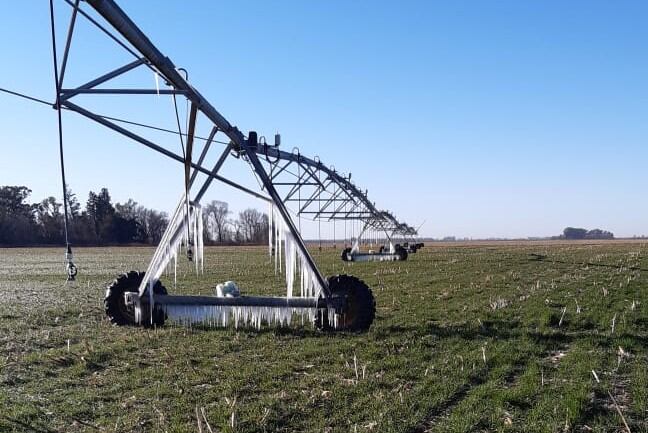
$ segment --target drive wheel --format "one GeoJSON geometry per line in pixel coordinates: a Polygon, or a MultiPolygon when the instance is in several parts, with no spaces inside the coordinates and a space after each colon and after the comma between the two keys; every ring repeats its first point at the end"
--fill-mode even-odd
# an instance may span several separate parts
{"type": "MultiPolygon", "coordinates": [[[[140,325],[136,322],[135,315],[135,308],[131,305],[127,305],[124,298],[125,292],[137,292],[145,274],[144,272],[130,271],[119,276],[107,287],[104,302],[104,308],[110,322],[116,325],[123,326],[135,326],[140,325]]],[[[153,325],[158,326],[163,325],[166,317],[165,313],[159,308],[154,309],[153,325]]],[[[166,290],[159,280],[153,287],[154,294],[167,295],[166,290]]],[[[143,326],[148,327],[152,326],[148,311],[145,311],[142,323],[143,326]]],[[[146,307],[142,310],[148,310],[146,307]]]]}
{"type": "Polygon", "coordinates": [[[407,260],[408,256],[408,253],[406,249],[401,246],[397,246],[396,249],[396,254],[397,254],[400,261],[404,261],[407,260]]]}
{"type": "Polygon", "coordinates": [[[357,332],[363,332],[369,329],[375,317],[376,307],[375,299],[371,290],[363,281],[355,277],[347,275],[338,275],[329,277],[328,284],[334,298],[342,297],[346,298],[346,306],[342,311],[336,312],[337,320],[337,327],[330,323],[328,314],[324,311],[316,316],[316,325],[319,329],[326,330],[343,330],[357,332]]]}

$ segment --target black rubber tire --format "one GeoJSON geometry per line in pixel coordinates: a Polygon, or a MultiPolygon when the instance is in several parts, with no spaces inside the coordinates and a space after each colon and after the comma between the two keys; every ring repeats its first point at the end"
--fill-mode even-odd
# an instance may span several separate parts
{"type": "Polygon", "coordinates": [[[315,323],[316,327],[321,330],[339,330],[357,332],[364,332],[368,330],[375,319],[376,307],[375,299],[371,290],[363,281],[353,276],[347,275],[337,275],[328,278],[328,284],[333,297],[345,297],[347,301],[345,309],[339,312],[338,325],[335,329],[332,323],[329,323],[328,315],[325,312],[317,315],[315,323]]]}
{"type": "MultiPolygon", "coordinates": [[[[124,293],[129,292],[136,292],[145,274],[144,272],[130,271],[119,276],[107,287],[104,302],[104,308],[110,322],[119,326],[137,326],[139,325],[135,320],[134,310],[126,305],[124,298],[124,293]]],[[[162,326],[166,318],[165,313],[160,309],[156,308],[153,313],[154,315],[153,325],[149,319],[145,317],[142,324],[145,327],[158,326],[162,326]]],[[[153,287],[154,294],[166,295],[167,291],[159,280],[153,287]]]]}
{"type": "Polygon", "coordinates": [[[343,261],[348,262],[346,261],[351,261],[349,256],[352,250],[349,246],[342,251],[341,257],[343,261]]]}
{"type": "Polygon", "coordinates": [[[397,246],[396,249],[396,254],[398,254],[400,262],[401,261],[403,261],[407,260],[408,256],[408,253],[406,249],[405,249],[401,246],[397,246]]]}

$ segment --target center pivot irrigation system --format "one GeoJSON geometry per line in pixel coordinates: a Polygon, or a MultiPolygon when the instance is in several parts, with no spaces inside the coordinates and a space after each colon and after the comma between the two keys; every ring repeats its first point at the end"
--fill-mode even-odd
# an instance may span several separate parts
{"type": "MultiPolygon", "coordinates": [[[[375,260],[404,260],[422,244],[412,244],[418,230],[398,221],[391,213],[378,210],[363,192],[351,182],[351,175],[346,176],[325,165],[316,157],[312,159],[301,155],[295,147],[290,153],[280,149],[280,136],[275,136],[272,145],[252,130],[246,136],[228,121],[188,82],[188,74],[163,55],[113,0],[85,0],[96,13],[81,7],[80,1],[64,0],[72,9],[61,65],[57,62],[53,1],[50,0],[53,52],[57,98],[54,106],[58,111],[62,177],[65,185],[61,109],[75,112],[166,156],[184,165],[184,192],[145,273],[132,271],[119,277],[108,287],[105,300],[106,312],[112,322],[121,325],[160,326],[167,320],[188,324],[199,323],[224,326],[228,324],[259,326],[263,323],[289,324],[295,314],[321,328],[357,330],[368,330],[375,316],[375,299],[364,281],[342,274],[325,279],[311,256],[290,213],[319,222],[351,221],[362,227],[351,248],[344,248],[342,260],[364,261],[375,260]],[[220,284],[217,296],[171,296],[158,279],[177,258],[182,245],[199,272],[203,266],[202,223],[201,201],[214,179],[269,203],[269,250],[275,261],[275,271],[286,272],[287,297],[238,296],[237,290],[229,290],[225,297],[220,284]],[[81,97],[108,95],[156,95],[170,95],[176,107],[177,131],[157,129],[178,134],[182,147],[181,155],[141,135],[141,128],[151,126],[99,114],[76,101],[81,97]],[[78,87],[66,88],[63,83],[77,17],[83,17],[134,57],[132,61],[78,87]],[[257,192],[219,174],[220,169],[228,158],[236,158],[249,165],[262,191],[257,192]],[[167,88],[113,88],[110,84],[135,70],[147,67],[167,88]],[[362,237],[387,244],[377,252],[359,253],[362,237]],[[179,120],[176,98],[184,98],[189,113],[184,133],[179,120]],[[213,166],[205,166],[215,142],[224,144],[213,166]],[[200,137],[196,134],[198,121],[207,123],[208,137],[200,137]],[[300,292],[293,291],[296,277],[300,282],[300,292]],[[197,141],[205,142],[199,152],[197,141]],[[393,244],[399,238],[403,244],[393,244]]],[[[67,250],[68,271],[72,278],[76,272],[69,244],[67,250]]]]}

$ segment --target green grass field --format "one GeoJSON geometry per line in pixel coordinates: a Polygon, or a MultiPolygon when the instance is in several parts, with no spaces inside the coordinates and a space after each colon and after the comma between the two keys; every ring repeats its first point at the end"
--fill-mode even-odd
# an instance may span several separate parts
{"type": "MultiPolygon", "coordinates": [[[[589,431],[608,432],[626,431],[621,413],[632,432],[648,432],[648,243],[617,242],[596,244],[541,244],[523,243],[432,245],[411,256],[407,262],[343,264],[336,249],[313,253],[325,274],[350,273],[368,282],[377,299],[377,319],[367,334],[325,334],[307,327],[248,330],[165,327],[157,330],[111,327],[101,308],[105,287],[119,273],[133,269],[145,270],[152,248],[76,249],[80,274],[76,283],[65,285],[62,266],[62,249],[0,249],[0,431],[177,432],[259,432],[471,432],[494,431],[529,432],[589,431]],[[530,252],[547,255],[544,261],[530,260],[530,252]]],[[[206,253],[206,274],[198,278],[183,261],[176,290],[171,276],[163,281],[171,293],[212,293],[214,284],[233,278],[246,294],[282,294],[283,280],[275,275],[265,248],[210,248],[206,253]]]]}

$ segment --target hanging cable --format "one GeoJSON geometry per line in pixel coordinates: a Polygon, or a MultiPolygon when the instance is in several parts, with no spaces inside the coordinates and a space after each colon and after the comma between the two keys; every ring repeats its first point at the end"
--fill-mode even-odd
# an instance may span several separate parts
{"type": "MultiPolygon", "coordinates": [[[[345,215],[344,222],[344,247],[346,250],[347,246],[347,219],[345,215]]],[[[344,211],[346,215],[348,201],[345,201],[344,206],[344,211]]]]}
{"type": "MultiPolygon", "coordinates": [[[[293,151],[294,154],[295,149],[297,149],[297,166],[298,170],[297,181],[298,185],[301,181],[301,158],[300,153],[298,148],[294,148],[293,151]]],[[[302,216],[300,211],[298,214],[298,224],[299,230],[300,236],[302,232],[301,221],[302,216]]],[[[301,187],[299,184],[298,189],[298,202],[301,207],[301,187]]]]}
{"type": "Polygon", "coordinates": [[[321,253],[322,249],[321,224],[321,195],[322,187],[321,189],[320,169],[319,167],[320,163],[318,163],[318,169],[317,174],[319,186],[318,187],[318,197],[319,213],[320,217],[318,219],[318,232],[319,246],[319,250],[321,253]]]}
{"type": "MultiPolygon", "coordinates": [[[[177,135],[181,134],[178,131],[138,122],[131,121],[124,119],[105,115],[97,114],[97,116],[103,119],[139,127],[177,135]]],[[[52,108],[52,103],[48,101],[31,96],[26,94],[0,87],[0,92],[22,98],[27,100],[45,105],[52,108]]],[[[195,135],[194,140],[208,141],[209,139],[206,137],[195,135]]],[[[216,140],[212,139],[211,141],[215,143],[227,145],[229,141],[216,140]]],[[[61,106],[62,111],[68,108],[61,106]]],[[[188,135],[182,132],[181,136],[186,136],[188,135]]],[[[277,157],[277,161],[281,158],[277,157]]]]}
{"type": "Polygon", "coordinates": [[[43,104],[51,107],[52,105],[50,102],[40,99],[21,93],[14,91],[9,90],[4,88],[0,88],[0,92],[2,92],[19,97],[35,102],[43,104]]]}
{"type": "MultiPolygon", "coordinates": [[[[336,221],[334,213],[333,215],[333,242],[333,248],[336,249],[336,221]]],[[[337,182],[335,182],[334,185],[334,191],[333,200],[334,208],[335,210],[336,202],[337,186],[337,182]]]]}
{"type": "MultiPolygon", "coordinates": [[[[185,195],[186,215],[187,237],[186,251],[187,257],[190,261],[193,260],[193,251],[190,233],[190,208],[189,185],[187,177],[185,175],[185,195]]],[[[187,158],[187,154],[185,150],[185,146],[181,126],[179,112],[177,104],[177,100],[175,94],[172,95],[178,131],[178,135],[180,139],[181,146],[183,158],[186,164],[187,158]]]]}
{"type": "MultiPolygon", "coordinates": [[[[67,185],[65,175],[64,150],[63,143],[62,115],[60,101],[60,89],[58,69],[58,65],[56,47],[55,24],[53,0],[49,0],[50,14],[51,37],[52,43],[52,54],[55,86],[56,92],[56,97],[55,108],[57,112],[58,128],[59,150],[60,166],[63,196],[64,218],[64,235],[66,247],[65,255],[67,276],[67,281],[74,281],[77,274],[78,270],[73,261],[73,255],[71,245],[69,242],[68,229],[69,218],[67,194],[67,185]]],[[[35,98],[27,98],[29,99],[36,100],[35,98]]]]}

